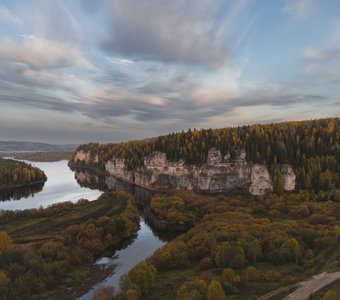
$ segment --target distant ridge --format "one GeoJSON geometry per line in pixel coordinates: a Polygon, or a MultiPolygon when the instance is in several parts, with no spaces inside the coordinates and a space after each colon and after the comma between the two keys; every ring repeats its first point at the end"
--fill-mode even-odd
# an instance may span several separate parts
{"type": "Polygon", "coordinates": [[[3,151],[9,152],[10,151],[44,151],[48,152],[57,151],[62,151],[64,152],[73,151],[79,146],[76,144],[71,144],[59,145],[43,143],[30,142],[10,141],[0,141],[0,152],[3,151]]]}

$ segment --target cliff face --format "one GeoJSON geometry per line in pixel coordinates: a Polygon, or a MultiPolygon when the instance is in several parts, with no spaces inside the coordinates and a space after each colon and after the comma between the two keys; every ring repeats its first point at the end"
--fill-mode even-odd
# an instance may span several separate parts
{"type": "Polygon", "coordinates": [[[281,167],[281,173],[283,178],[284,184],[284,189],[287,191],[292,191],[296,188],[295,187],[296,176],[291,166],[287,164],[286,164],[282,166],[281,167]]]}
{"type": "MultiPolygon", "coordinates": [[[[135,172],[126,170],[124,159],[114,158],[106,163],[106,171],[111,175],[118,178],[138,185],[144,187],[158,189],[166,189],[170,188],[179,189],[186,189],[211,192],[223,192],[235,190],[240,190],[247,191],[254,195],[261,195],[268,191],[273,191],[273,186],[272,179],[266,165],[254,164],[246,161],[246,152],[242,150],[237,153],[235,160],[231,161],[229,153],[222,159],[221,152],[213,148],[209,151],[206,164],[200,166],[192,165],[187,165],[182,161],[172,162],[168,161],[165,154],[160,152],[154,152],[144,160],[144,166],[135,172]]],[[[284,188],[288,191],[294,190],[295,186],[295,175],[292,169],[289,165],[283,165],[281,169],[284,182],[284,188]]]]}
{"type": "Polygon", "coordinates": [[[77,163],[78,162],[84,162],[85,164],[98,163],[99,159],[98,160],[98,155],[92,155],[92,153],[90,152],[86,152],[82,150],[80,150],[76,152],[73,158],[73,162],[77,163]]]}

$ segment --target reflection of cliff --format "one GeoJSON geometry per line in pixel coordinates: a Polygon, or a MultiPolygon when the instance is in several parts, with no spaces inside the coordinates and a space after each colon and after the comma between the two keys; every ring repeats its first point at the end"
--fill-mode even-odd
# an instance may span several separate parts
{"type": "MultiPolygon", "coordinates": [[[[115,177],[140,186],[155,189],[166,189],[170,188],[183,189],[212,192],[225,192],[235,190],[249,191],[252,195],[260,195],[273,190],[273,184],[272,179],[267,167],[264,165],[256,164],[246,161],[246,155],[244,150],[240,150],[234,160],[230,160],[230,155],[227,154],[223,159],[219,150],[212,148],[208,154],[206,163],[200,166],[192,165],[187,165],[182,161],[171,162],[167,160],[166,155],[160,152],[154,152],[144,160],[144,166],[140,169],[136,171],[131,171],[127,170],[124,159],[114,158],[106,163],[106,171],[111,175],[115,177]]],[[[285,190],[290,191],[295,189],[295,173],[289,165],[282,165],[280,169],[282,176],[285,190]]]]}
{"type": "Polygon", "coordinates": [[[104,191],[108,189],[106,184],[105,177],[103,176],[98,175],[94,172],[89,170],[83,169],[71,168],[73,169],[71,170],[75,172],[75,178],[79,185],[83,187],[89,188],[93,190],[98,189],[102,191],[104,191]]]}
{"type": "Polygon", "coordinates": [[[24,186],[6,189],[1,189],[0,192],[0,201],[11,200],[19,200],[22,198],[27,198],[31,196],[33,196],[37,193],[41,192],[44,186],[44,183],[38,183],[36,184],[35,184],[24,186]]]}
{"type": "MultiPolygon", "coordinates": [[[[177,236],[178,232],[174,231],[168,231],[165,225],[161,223],[158,219],[152,212],[149,205],[153,192],[137,186],[129,182],[120,179],[114,176],[106,176],[99,175],[95,171],[91,170],[87,170],[84,168],[71,168],[75,173],[75,177],[77,181],[81,186],[86,187],[93,189],[98,189],[104,191],[108,190],[116,192],[125,191],[130,193],[134,195],[136,203],[144,218],[146,223],[151,227],[154,234],[164,241],[168,241],[172,239],[177,236]]],[[[124,247],[131,243],[131,240],[126,240],[119,246],[124,247]]],[[[183,227],[179,229],[184,230],[183,227]]]]}

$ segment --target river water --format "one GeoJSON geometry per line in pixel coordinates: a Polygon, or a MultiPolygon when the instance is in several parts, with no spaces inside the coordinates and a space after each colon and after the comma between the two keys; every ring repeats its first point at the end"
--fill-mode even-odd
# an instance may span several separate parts
{"type": "MultiPolygon", "coordinates": [[[[1,193],[0,210],[19,210],[33,208],[46,207],[55,203],[69,201],[75,202],[82,198],[93,200],[97,199],[104,189],[117,190],[115,191],[123,190],[134,192],[130,185],[122,183],[118,184],[116,180],[111,178],[101,180],[89,171],[82,170],[75,173],[71,171],[67,165],[67,160],[56,162],[28,162],[44,171],[48,178],[43,187],[39,186],[35,191],[31,186],[27,191],[21,191],[14,194],[8,193],[1,193]]],[[[108,286],[113,287],[115,291],[119,290],[120,278],[137,264],[153,254],[152,253],[163,245],[169,237],[165,236],[159,237],[160,235],[150,227],[144,219],[143,213],[141,211],[140,224],[140,228],[133,242],[128,245],[124,248],[115,252],[111,257],[102,257],[95,263],[105,266],[105,265],[112,264],[116,265],[114,272],[103,281],[96,284],[85,294],[77,299],[84,300],[90,300],[94,291],[102,286],[108,286]]],[[[139,191],[139,194],[145,194],[139,191]]]]}
{"type": "MultiPolygon", "coordinates": [[[[3,201],[0,202],[0,210],[19,210],[33,208],[46,207],[55,203],[69,201],[76,202],[81,198],[85,198],[89,200],[96,200],[102,192],[98,190],[93,190],[80,186],[75,179],[75,174],[68,168],[66,160],[55,162],[33,162],[25,161],[44,171],[47,177],[47,181],[45,183],[41,192],[31,193],[26,194],[26,195],[18,200],[14,200],[12,196],[5,199],[2,197],[3,201]]],[[[15,198],[19,198],[17,193],[15,198]]]]}
{"type": "Polygon", "coordinates": [[[106,286],[113,287],[114,292],[119,291],[120,278],[130,270],[137,264],[152,255],[155,250],[161,247],[165,243],[160,238],[156,237],[152,230],[145,222],[142,217],[140,223],[140,228],[138,232],[137,237],[133,242],[133,243],[126,248],[115,252],[114,258],[102,258],[97,261],[97,264],[115,264],[116,266],[113,273],[109,276],[103,281],[97,284],[91,288],[89,292],[78,298],[78,300],[87,300],[91,299],[93,294],[95,290],[101,287],[106,286]]]}

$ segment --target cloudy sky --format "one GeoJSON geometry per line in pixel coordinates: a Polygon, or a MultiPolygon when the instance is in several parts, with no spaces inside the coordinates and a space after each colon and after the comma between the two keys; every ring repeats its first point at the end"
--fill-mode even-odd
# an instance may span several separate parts
{"type": "Polygon", "coordinates": [[[0,0],[0,140],[24,140],[57,143],[108,142],[142,138],[189,128],[213,128],[237,125],[340,116],[340,0],[284,0],[276,1],[254,0],[73,0],[0,0]]]}

